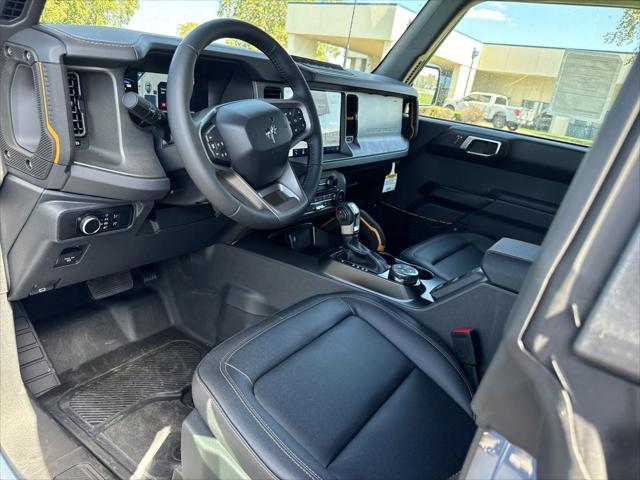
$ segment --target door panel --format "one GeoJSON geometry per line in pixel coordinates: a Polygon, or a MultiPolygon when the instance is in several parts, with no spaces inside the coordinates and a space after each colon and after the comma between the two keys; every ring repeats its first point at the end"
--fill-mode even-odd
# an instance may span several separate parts
{"type": "MultiPolygon", "coordinates": [[[[541,243],[570,182],[586,151],[583,147],[540,139],[519,134],[422,117],[418,136],[414,141],[408,158],[400,162],[398,189],[377,204],[376,213],[387,226],[395,250],[400,250],[436,234],[451,231],[462,231],[479,233],[495,239],[508,237],[535,243],[541,243]],[[469,136],[500,144],[495,155],[487,156],[462,149],[469,136]]],[[[477,148],[482,153],[484,145],[477,148]]]]}

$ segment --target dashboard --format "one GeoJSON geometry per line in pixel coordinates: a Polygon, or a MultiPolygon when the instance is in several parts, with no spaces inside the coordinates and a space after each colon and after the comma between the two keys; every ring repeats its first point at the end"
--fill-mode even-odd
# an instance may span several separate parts
{"type": "MultiPolygon", "coordinates": [[[[83,26],[39,25],[21,30],[4,43],[0,72],[0,104],[9,106],[0,110],[0,151],[7,173],[0,194],[0,217],[4,218],[0,238],[10,274],[12,300],[203,249],[224,225],[186,173],[166,123],[152,127],[133,116],[123,101],[125,94],[136,94],[162,112],[167,110],[167,72],[180,39],[113,28],[83,26]]],[[[403,159],[417,130],[417,92],[411,86],[387,77],[342,69],[337,66],[301,58],[294,58],[313,93],[320,120],[324,151],[322,176],[316,198],[311,199],[308,215],[326,213],[346,192],[342,168],[403,159]]],[[[197,112],[208,107],[239,100],[286,98],[291,92],[267,57],[258,52],[213,43],[203,51],[195,67],[191,111],[197,112]]],[[[291,146],[290,159],[295,174],[302,176],[306,170],[307,145],[303,142],[291,146]]]]}

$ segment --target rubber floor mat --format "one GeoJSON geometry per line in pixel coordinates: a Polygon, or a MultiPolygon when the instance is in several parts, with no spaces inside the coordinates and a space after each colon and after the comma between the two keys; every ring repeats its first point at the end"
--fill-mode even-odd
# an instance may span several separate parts
{"type": "Polygon", "coordinates": [[[192,375],[202,356],[201,350],[194,344],[184,341],[176,341],[168,344],[150,353],[121,366],[66,393],[60,401],[60,407],[68,414],[77,417],[91,430],[107,423],[119,415],[136,407],[142,402],[147,402],[153,399],[180,395],[184,388],[191,384],[192,375]]]}
{"type": "Polygon", "coordinates": [[[182,422],[193,408],[189,395],[193,372],[205,352],[203,347],[186,339],[173,339],[160,344],[148,345],[143,354],[127,360],[121,358],[121,363],[108,369],[88,364],[83,367],[84,371],[95,369],[97,376],[64,390],[64,385],[45,399],[50,413],[117,475],[122,478],[169,480],[180,463],[180,434],[182,422]]]}

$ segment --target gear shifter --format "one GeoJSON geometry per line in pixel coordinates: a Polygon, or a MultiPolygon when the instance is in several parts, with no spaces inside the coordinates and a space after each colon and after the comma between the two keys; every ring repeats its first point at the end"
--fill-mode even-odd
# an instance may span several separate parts
{"type": "Polygon", "coordinates": [[[339,203],[336,209],[336,219],[341,231],[343,242],[342,241],[343,248],[339,255],[339,259],[347,261],[357,266],[377,274],[383,273],[390,267],[382,257],[365,246],[359,240],[360,218],[360,211],[357,205],[352,202],[339,203]]]}

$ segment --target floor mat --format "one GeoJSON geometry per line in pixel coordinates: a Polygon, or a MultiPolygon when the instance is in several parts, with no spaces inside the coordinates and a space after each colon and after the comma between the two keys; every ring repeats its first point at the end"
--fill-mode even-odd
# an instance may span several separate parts
{"type": "MultiPolygon", "coordinates": [[[[144,353],[104,371],[104,361],[96,371],[98,375],[80,384],[68,383],[45,400],[45,405],[52,415],[120,476],[126,478],[171,479],[174,469],[180,462],[180,430],[182,422],[192,409],[189,390],[194,370],[205,352],[203,347],[189,340],[170,340],[165,343],[146,349],[144,353]]],[[[82,369],[91,371],[91,365],[85,365],[82,369]]],[[[113,356],[121,361],[123,357],[113,356]]]]}

